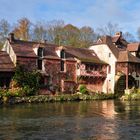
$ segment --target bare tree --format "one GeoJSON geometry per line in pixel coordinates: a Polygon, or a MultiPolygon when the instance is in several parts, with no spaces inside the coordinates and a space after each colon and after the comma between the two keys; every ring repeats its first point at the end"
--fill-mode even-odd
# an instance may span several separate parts
{"type": "Polygon", "coordinates": [[[125,32],[124,34],[123,32],[123,37],[126,41],[131,42],[135,42],[136,41],[134,36],[130,33],[129,32],[125,32]]]}
{"type": "Polygon", "coordinates": [[[113,36],[115,33],[120,31],[121,29],[118,24],[114,23],[116,24],[114,24],[110,22],[108,22],[107,25],[106,25],[103,27],[99,27],[97,30],[97,32],[101,35],[108,35],[113,36]]]}
{"type": "Polygon", "coordinates": [[[138,27],[137,32],[138,39],[140,40],[140,27],[138,27]]]}
{"type": "Polygon", "coordinates": [[[39,41],[47,39],[47,30],[45,24],[46,23],[41,22],[37,22],[34,26],[32,33],[33,31],[32,35],[32,39],[36,41],[39,41]]]}
{"type": "Polygon", "coordinates": [[[95,42],[93,41],[97,39],[97,35],[96,34],[92,28],[88,26],[85,26],[81,28],[80,31],[80,41],[81,47],[90,47],[88,46],[92,45],[93,42],[95,42]]]}
{"type": "Polygon", "coordinates": [[[0,42],[3,43],[4,43],[5,40],[7,36],[10,31],[10,25],[7,20],[3,19],[1,20],[0,21],[0,42]]]}
{"type": "Polygon", "coordinates": [[[54,21],[47,22],[46,29],[47,27],[47,40],[53,43],[59,44],[61,41],[61,36],[63,32],[63,29],[64,25],[65,25],[63,20],[52,20],[54,21]]]}

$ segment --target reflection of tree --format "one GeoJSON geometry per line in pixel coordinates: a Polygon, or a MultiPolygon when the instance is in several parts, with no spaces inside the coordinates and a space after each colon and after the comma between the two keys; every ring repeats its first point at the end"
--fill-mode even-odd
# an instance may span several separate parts
{"type": "Polygon", "coordinates": [[[125,112],[125,106],[124,102],[123,102],[119,100],[114,100],[114,109],[117,113],[121,113],[125,112]]]}
{"type": "Polygon", "coordinates": [[[135,118],[139,116],[140,108],[140,103],[137,101],[124,101],[116,100],[118,101],[114,101],[114,106],[115,104],[114,109],[118,114],[117,116],[122,119],[124,120],[127,119],[128,120],[135,119],[137,119],[135,118]]]}

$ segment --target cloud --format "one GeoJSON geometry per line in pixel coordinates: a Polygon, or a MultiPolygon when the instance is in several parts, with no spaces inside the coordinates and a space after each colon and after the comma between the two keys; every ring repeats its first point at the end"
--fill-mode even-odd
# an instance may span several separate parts
{"type": "Polygon", "coordinates": [[[131,30],[132,32],[136,31],[137,27],[140,26],[140,17],[138,13],[140,13],[140,1],[136,0],[119,0],[121,1],[115,0],[76,0],[78,1],[72,0],[21,0],[0,0],[0,12],[1,18],[5,18],[6,19],[12,23],[17,21],[17,19],[24,17],[30,18],[29,19],[34,22],[43,19],[49,21],[55,19],[61,19],[65,21],[67,23],[71,23],[77,26],[82,26],[86,25],[91,26],[94,28],[96,28],[100,26],[103,26],[109,22],[116,23],[118,23],[125,30],[131,30]]]}

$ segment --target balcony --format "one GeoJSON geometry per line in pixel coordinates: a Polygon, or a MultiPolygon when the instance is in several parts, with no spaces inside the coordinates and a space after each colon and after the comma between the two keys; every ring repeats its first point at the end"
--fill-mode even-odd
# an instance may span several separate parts
{"type": "Polygon", "coordinates": [[[95,77],[106,77],[107,76],[106,72],[102,71],[93,71],[85,70],[81,70],[80,72],[80,76],[84,76],[95,77]]]}

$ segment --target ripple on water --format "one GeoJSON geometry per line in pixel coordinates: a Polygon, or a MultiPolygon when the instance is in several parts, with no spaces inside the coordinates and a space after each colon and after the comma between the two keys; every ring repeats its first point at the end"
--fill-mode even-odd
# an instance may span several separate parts
{"type": "Polygon", "coordinates": [[[96,140],[127,140],[132,139],[136,140],[140,138],[140,108],[139,110],[140,103],[137,102],[132,105],[129,103],[114,101],[105,101],[83,102],[59,103],[37,104],[26,105],[22,105],[10,107],[0,108],[0,140],[17,140],[15,139],[23,140],[27,139],[32,140],[56,140],[83,140],[87,139],[96,140]]]}

